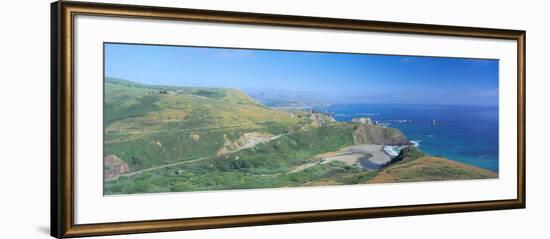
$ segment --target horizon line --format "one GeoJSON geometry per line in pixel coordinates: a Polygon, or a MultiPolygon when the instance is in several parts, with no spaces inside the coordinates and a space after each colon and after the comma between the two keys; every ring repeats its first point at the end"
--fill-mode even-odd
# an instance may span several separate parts
{"type": "MultiPolygon", "coordinates": [[[[469,104],[435,103],[420,103],[398,102],[372,102],[361,101],[357,102],[336,102],[330,103],[329,101],[326,105],[330,106],[334,105],[351,104],[374,104],[403,105],[429,106],[467,106],[490,107],[499,107],[499,104],[469,104]]],[[[194,88],[227,89],[232,89],[241,91],[246,94],[250,97],[256,100],[256,98],[250,95],[243,89],[232,87],[227,87],[205,86],[195,86],[173,85],[165,85],[161,84],[157,85],[150,84],[138,82],[122,78],[109,76],[104,76],[104,84],[108,78],[125,81],[144,86],[153,87],[171,87],[194,88]]],[[[307,106],[310,108],[317,107],[315,106],[307,106]]],[[[282,89],[274,89],[277,90],[284,90],[282,89]]],[[[311,93],[316,93],[315,91],[311,93]]]]}

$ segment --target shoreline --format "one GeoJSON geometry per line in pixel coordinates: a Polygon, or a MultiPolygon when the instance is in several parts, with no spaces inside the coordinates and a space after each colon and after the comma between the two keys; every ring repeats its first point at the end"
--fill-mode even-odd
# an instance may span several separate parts
{"type": "Polygon", "coordinates": [[[317,165],[329,163],[333,161],[338,161],[350,166],[354,165],[363,169],[376,171],[385,168],[392,159],[392,158],[384,152],[383,145],[367,144],[362,144],[343,148],[337,151],[323,153],[315,156],[316,161],[303,164],[296,167],[288,173],[297,173],[317,165]]]}
{"type": "MultiPolygon", "coordinates": [[[[380,115],[385,112],[379,109],[359,108],[348,111],[339,111],[340,107],[335,109],[327,109],[327,112],[336,116],[344,114],[344,117],[333,117],[338,122],[351,122],[353,118],[367,117],[371,118],[373,122],[377,122],[380,124],[390,123],[390,125],[382,125],[384,126],[399,129],[407,138],[412,137],[409,141],[426,153],[432,155],[446,158],[453,161],[481,168],[498,174],[500,171],[500,165],[498,152],[490,155],[486,154],[482,155],[476,154],[471,155],[459,152],[450,148],[443,148],[440,143],[434,141],[434,137],[440,140],[447,140],[455,135],[449,135],[445,130],[456,127],[451,124],[446,124],[447,121],[441,120],[437,120],[438,124],[433,126],[430,120],[433,117],[424,117],[427,119],[418,119],[414,120],[408,119],[407,114],[403,115],[402,117],[396,116],[396,119],[380,119],[380,115]],[[434,131],[429,129],[423,128],[422,125],[429,125],[429,128],[436,127],[443,127],[443,132],[439,130],[434,131]],[[414,132],[409,132],[412,127],[414,132]],[[425,147],[420,146],[421,141],[422,143],[425,147]]],[[[462,107],[488,109],[490,110],[499,109],[492,106],[458,105],[398,104],[387,104],[375,103],[373,104],[333,104],[332,107],[339,107],[339,105],[346,105],[346,107],[350,105],[359,106],[367,105],[374,106],[409,106],[414,107],[418,106],[435,107],[462,107]]],[[[395,146],[389,146],[386,150],[389,155],[393,157],[397,156],[399,152],[395,146]]],[[[460,146],[465,149],[469,149],[476,146],[471,144],[460,138],[460,146]]],[[[492,148],[498,148],[498,145],[483,145],[485,152],[492,152],[492,148]]],[[[438,119],[436,114],[432,119],[438,119]]],[[[477,134],[471,136],[477,138],[477,134]]]]}
{"type": "MultiPolygon", "coordinates": [[[[374,116],[380,115],[380,113],[359,113],[347,112],[342,114],[346,117],[335,117],[333,116],[343,115],[333,110],[321,110],[325,108],[340,104],[333,104],[319,108],[316,113],[324,114],[331,117],[335,122],[344,123],[353,123],[353,119],[357,117],[366,117],[370,118],[381,126],[394,128],[400,130],[407,136],[400,126],[400,123],[405,123],[409,125],[411,124],[412,120],[407,119],[395,120],[383,120],[381,122],[372,118],[374,116]],[[393,125],[386,125],[388,121],[392,121],[393,125]]],[[[431,151],[427,148],[420,147],[420,143],[425,140],[429,146],[429,139],[412,139],[408,140],[413,144],[411,145],[422,149],[425,153],[436,156],[443,157],[449,160],[468,165],[484,169],[498,174],[500,170],[499,171],[498,155],[496,161],[496,165],[491,165],[481,162],[479,158],[475,157],[459,156],[454,155],[452,152],[447,153],[435,152],[431,151]]],[[[395,157],[399,155],[400,150],[407,146],[399,146],[385,145],[383,151],[390,157],[395,157]]],[[[302,108],[294,108],[294,110],[298,110],[308,112],[308,110],[313,110],[317,107],[306,107],[302,108]]],[[[434,138],[434,133],[432,132],[427,132],[425,137],[434,138]]],[[[430,124],[430,120],[424,120],[424,124],[430,124]]],[[[275,109],[284,110],[289,110],[278,107],[275,109]]],[[[381,104],[372,104],[376,106],[381,104]]],[[[405,104],[396,104],[398,105],[407,105],[405,104]]],[[[459,108],[464,106],[455,106],[459,108]]],[[[370,163],[369,167],[373,167],[370,163]]],[[[348,104],[341,104],[343,105],[350,105],[348,104]]],[[[394,104],[387,104],[390,105],[396,105],[394,104]]],[[[412,106],[418,106],[417,104],[412,106]]],[[[439,151],[445,151],[444,149],[439,151]]]]}

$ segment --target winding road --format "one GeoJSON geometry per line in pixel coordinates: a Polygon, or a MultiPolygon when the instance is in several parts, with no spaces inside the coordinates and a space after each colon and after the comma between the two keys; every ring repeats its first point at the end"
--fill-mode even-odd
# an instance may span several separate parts
{"type": "MultiPolygon", "coordinates": [[[[212,158],[220,156],[221,155],[211,155],[195,159],[175,162],[173,163],[156,166],[124,174],[119,175],[115,177],[104,180],[107,181],[112,181],[117,179],[122,176],[126,176],[129,177],[140,174],[152,171],[180,165],[201,161],[212,158]]],[[[235,150],[229,151],[224,154],[225,155],[237,152],[246,149],[251,148],[259,144],[269,142],[279,138],[282,136],[292,134],[290,133],[286,133],[273,136],[264,140],[255,141],[253,144],[248,144],[235,150]]]]}
{"type": "Polygon", "coordinates": [[[259,121],[257,122],[253,122],[239,123],[227,126],[223,126],[206,128],[186,129],[175,129],[169,130],[147,131],[112,131],[108,134],[121,135],[144,134],[156,134],[160,133],[181,132],[189,132],[202,131],[209,130],[224,129],[237,127],[249,125],[263,123],[268,122],[270,121],[259,121]]]}

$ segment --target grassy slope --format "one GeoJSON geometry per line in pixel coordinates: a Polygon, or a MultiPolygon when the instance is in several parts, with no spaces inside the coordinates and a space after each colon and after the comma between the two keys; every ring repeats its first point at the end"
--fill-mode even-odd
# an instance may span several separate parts
{"type": "Polygon", "coordinates": [[[363,182],[374,175],[356,168],[347,167],[337,162],[312,168],[299,173],[287,174],[291,168],[309,161],[315,155],[329,151],[334,151],[353,144],[353,125],[335,123],[328,127],[313,128],[308,117],[297,112],[292,113],[271,109],[258,104],[242,92],[232,89],[147,86],[116,79],[106,79],[105,112],[106,139],[105,155],[115,154],[127,163],[132,171],[143,169],[172,162],[209,156],[223,146],[224,134],[232,140],[247,132],[258,132],[276,135],[292,132],[268,143],[227,155],[211,157],[205,160],[144,173],[130,177],[123,177],[105,184],[105,194],[203,190],[276,187],[327,184],[345,184],[363,182]],[[157,132],[159,133],[128,134],[128,132],[157,132]],[[193,140],[191,135],[200,135],[200,140],[193,140]],[[226,127],[237,124],[242,124],[236,127],[226,127]]]}
{"type": "Polygon", "coordinates": [[[302,124],[306,124],[305,119],[292,118],[289,113],[273,110],[256,103],[241,91],[231,89],[147,86],[126,81],[108,78],[105,85],[105,94],[104,121],[106,129],[105,139],[105,155],[115,154],[128,163],[131,171],[133,171],[177,161],[193,159],[211,155],[223,146],[224,133],[231,139],[237,138],[244,132],[257,132],[275,134],[279,134],[289,130],[296,130],[302,124]],[[193,135],[198,135],[199,140],[193,139],[193,135]],[[167,90],[167,94],[158,93],[167,90]]]}
{"type": "Polygon", "coordinates": [[[428,156],[412,146],[403,150],[401,154],[396,158],[396,162],[378,173],[369,183],[381,183],[404,182],[436,181],[453,180],[477,179],[496,178],[499,176],[495,173],[487,170],[439,157],[428,156]]]}
{"type": "MultiPolygon", "coordinates": [[[[105,125],[105,155],[115,154],[127,163],[131,172],[174,162],[210,157],[203,160],[147,172],[129,177],[123,176],[116,180],[105,183],[105,194],[119,194],[182,191],[205,191],[209,190],[352,184],[372,182],[415,181],[494,177],[480,169],[433,157],[407,159],[396,163],[379,173],[366,171],[337,162],[315,166],[297,173],[289,173],[292,168],[310,161],[314,155],[339,149],[357,143],[357,124],[347,123],[335,123],[322,127],[311,127],[311,121],[306,115],[275,110],[262,106],[240,91],[232,89],[148,86],[127,81],[108,78],[105,85],[104,121],[105,125]],[[214,154],[224,145],[224,135],[232,141],[247,132],[257,132],[275,135],[285,134],[275,140],[227,155],[218,156],[214,154]]],[[[381,130],[372,128],[364,132],[377,132],[383,135],[395,135],[391,128],[381,130]]],[[[360,143],[374,143],[373,138],[363,137],[360,143]]]]}
{"type": "Polygon", "coordinates": [[[307,163],[317,154],[329,151],[335,151],[343,147],[353,144],[352,131],[352,125],[338,125],[330,127],[322,127],[283,136],[271,142],[257,145],[252,148],[202,161],[145,173],[131,177],[123,177],[105,184],[106,194],[183,191],[258,188],[340,184],[360,183],[370,179],[374,174],[355,167],[350,167],[338,162],[316,166],[298,173],[289,173],[295,166],[307,163]]]}
{"type": "Polygon", "coordinates": [[[289,124],[296,123],[296,119],[291,119],[290,114],[270,109],[257,103],[244,93],[234,89],[210,88],[171,87],[167,88],[134,84],[123,84],[118,81],[112,81],[108,79],[105,85],[105,123],[109,130],[137,129],[150,130],[161,129],[165,130],[187,128],[218,127],[232,125],[238,123],[245,123],[265,121],[271,121],[289,124]],[[162,94],[158,93],[167,90],[170,94],[162,94]]]}

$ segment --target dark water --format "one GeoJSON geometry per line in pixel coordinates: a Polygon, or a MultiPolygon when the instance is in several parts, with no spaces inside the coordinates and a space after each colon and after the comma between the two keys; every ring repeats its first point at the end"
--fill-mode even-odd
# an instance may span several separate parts
{"type": "Polygon", "coordinates": [[[446,158],[487,169],[498,173],[499,168],[498,155],[498,107],[480,106],[455,106],[421,105],[373,104],[340,104],[316,109],[334,113],[335,119],[339,121],[350,121],[354,118],[363,117],[368,117],[381,123],[388,124],[388,126],[400,129],[409,139],[418,142],[420,149],[429,154],[446,158]],[[432,126],[432,120],[436,120],[437,124],[432,126]]]}

